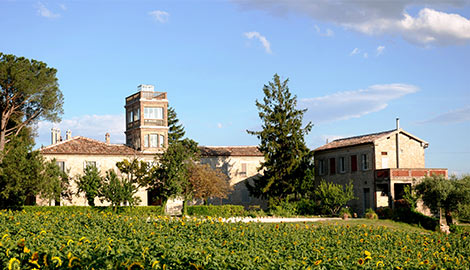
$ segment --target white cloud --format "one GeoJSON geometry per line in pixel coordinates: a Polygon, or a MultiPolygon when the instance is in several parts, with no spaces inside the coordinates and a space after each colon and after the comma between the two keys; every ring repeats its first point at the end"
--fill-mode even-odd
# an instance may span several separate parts
{"type": "Polygon", "coordinates": [[[161,23],[165,23],[168,22],[170,14],[168,12],[159,10],[155,10],[150,12],[149,11],[149,16],[150,15],[157,21],[161,23]]]}
{"type": "Polygon", "coordinates": [[[366,58],[368,58],[368,53],[366,51],[364,54],[363,52],[363,57],[366,58]]]}
{"type": "Polygon", "coordinates": [[[376,50],[376,56],[378,56],[382,54],[385,49],[385,46],[378,46],[376,50]]]}
{"type": "Polygon", "coordinates": [[[60,14],[56,13],[54,13],[50,10],[43,4],[40,2],[38,2],[37,9],[38,14],[43,17],[47,18],[52,19],[60,17],[60,14]]]}
{"type": "Polygon", "coordinates": [[[314,25],[314,27],[317,33],[322,36],[330,37],[334,36],[334,32],[330,29],[328,28],[324,31],[326,32],[322,32],[319,26],[318,25],[314,25]]]}
{"type": "Polygon", "coordinates": [[[373,85],[365,89],[339,92],[329,95],[321,97],[299,99],[299,107],[308,109],[305,115],[305,120],[315,123],[322,122],[327,122],[357,118],[367,114],[385,109],[390,101],[400,98],[406,95],[414,93],[420,90],[416,86],[405,84],[384,84],[380,85],[373,85]]]}
{"type": "Polygon", "coordinates": [[[217,128],[219,128],[219,129],[223,127],[222,123],[217,123],[217,128]]]}
{"type": "Polygon", "coordinates": [[[244,8],[265,10],[272,14],[284,14],[290,12],[304,14],[317,21],[329,22],[370,35],[388,34],[401,36],[406,40],[412,43],[424,45],[433,44],[446,45],[466,43],[470,41],[470,20],[458,14],[439,11],[430,7],[444,6],[461,7],[470,2],[466,0],[450,0],[446,1],[426,0],[381,1],[377,0],[350,1],[346,0],[322,0],[314,1],[292,0],[253,0],[249,1],[243,0],[232,0],[244,8]],[[406,9],[410,7],[418,7],[422,7],[416,16],[411,15],[406,9]]]}
{"type": "Polygon", "coordinates": [[[103,141],[106,133],[109,132],[111,136],[111,143],[125,143],[125,117],[124,113],[119,115],[83,115],[83,116],[64,119],[59,123],[55,123],[42,121],[38,123],[37,134],[38,132],[38,138],[36,138],[36,145],[39,146],[43,145],[45,146],[50,144],[51,136],[50,137],[52,127],[56,127],[60,128],[62,137],[65,139],[66,130],[70,129],[72,132],[72,136],[83,136],[103,141]]]}
{"type": "Polygon", "coordinates": [[[355,55],[361,52],[360,51],[358,48],[355,48],[351,51],[350,56],[355,55]]]}
{"type": "Polygon", "coordinates": [[[470,106],[466,106],[468,107],[461,108],[444,113],[438,115],[428,120],[421,122],[422,123],[433,123],[446,124],[455,123],[470,122],[470,106]]]}
{"type": "Polygon", "coordinates": [[[266,52],[266,53],[270,54],[272,53],[271,48],[270,42],[267,40],[265,36],[263,36],[258,32],[245,32],[244,34],[246,38],[251,39],[253,39],[254,38],[259,40],[264,48],[266,52]]]}

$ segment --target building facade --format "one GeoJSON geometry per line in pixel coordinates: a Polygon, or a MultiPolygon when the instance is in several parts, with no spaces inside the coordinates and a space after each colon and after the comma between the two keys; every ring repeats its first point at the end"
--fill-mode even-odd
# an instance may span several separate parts
{"type": "Polygon", "coordinates": [[[394,130],[335,140],[314,150],[316,182],[323,180],[343,185],[352,182],[356,199],[350,203],[351,209],[362,216],[368,208],[376,209],[380,207],[394,207],[394,202],[403,198],[405,187],[410,186],[416,181],[426,176],[437,175],[447,176],[447,169],[425,169],[425,150],[429,144],[425,141],[399,128],[399,122],[397,118],[397,128],[394,130]]]}
{"type": "MultiPolygon", "coordinates": [[[[116,163],[125,159],[130,160],[136,159],[148,162],[158,162],[157,156],[165,151],[168,145],[168,107],[167,92],[155,92],[152,85],[139,85],[136,93],[125,98],[126,121],[125,126],[126,144],[112,144],[108,132],[104,138],[104,142],[80,136],[72,137],[72,132],[67,130],[65,140],[61,140],[60,130],[54,127],[51,132],[51,145],[41,148],[40,151],[44,157],[51,160],[55,159],[57,163],[71,178],[75,179],[81,175],[86,167],[92,165],[98,167],[103,177],[108,170],[113,170],[120,176],[116,163]]],[[[258,174],[257,169],[264,158],[255,146],[227,146],[223,147],[207,146],[201,146],[201,163],[209,163],[211,167],[220,169],[227,175],[234,190],[228,199],[224,199],[222,203],[238,204],[247,206],[256,203],[263,203],[250,196],[244,183],[251,180],[258,174]]],[[[155,199],[152,193],[145,188],[141,188],[136,195],[140,198],[140,205],[150,205],[155,203],[155,199]]],[[[55,205],[88,205],[83,193],[73,196],[72,201],[62,200],[55,205]]],[[[77,189],[75,181],[71,181],[73,194],[76,194],[77,189]]],[[[95,205],[107,205],[107,203],[95,199],[95,205]]],[[[221,203],[221,200],[214,200],[213,203],[221,203]]]]}

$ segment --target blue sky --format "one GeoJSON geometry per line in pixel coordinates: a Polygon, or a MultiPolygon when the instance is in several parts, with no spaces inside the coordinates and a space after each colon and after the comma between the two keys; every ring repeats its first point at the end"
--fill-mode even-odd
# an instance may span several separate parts
{"type": "Polygon", "coordinates": [[[260,127],[254,100],[263,98],[262,88],[276,72],[283,78],[289,78],[290,91],[297,95],[299,108],[309,108],[304,120],[314,122],[314,127],[306,139],[310,148],[321,146],[325,140],[395,129],[395,117],[401,118],[401,128],[431,143],[426,152],[426,167],[448,167],[450,173],[470,173],[470,73],[470,0],[405,0],[399,1],[383,0],[341,1],[334,0],[297,1],[291,0],[173,1],[45,1],[4,0],[0,2],[0,21],[0,51],[46,62],[50,66],[57,68],[60,87],[65,97],[64,112],[62,123],[39,122],[37,145],[49,145],[50,129],[54,125],[62,130],[71,129],[73,135],[81,135],[103,140],[105,132],[111,132],[111,142],[124,143],[124,98],[135,92],[138,84],[154,84],[157,91],[167,91],[171,106],[175,108],[189,136],[203,145],[257,145],[257,139],[247,134],[245,129],[256,129],[260,127]]]}

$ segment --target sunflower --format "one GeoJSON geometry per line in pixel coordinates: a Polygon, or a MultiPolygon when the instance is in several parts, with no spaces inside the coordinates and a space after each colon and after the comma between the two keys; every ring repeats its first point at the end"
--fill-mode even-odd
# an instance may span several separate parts
{"type": "Polygon", "coordinates": [[[8,268],[9,270],[16,269],[20,269],[20,262],[19,260],[15,258],[11,258],[9,261],[8,268]]]}
{"type": "Polygon", "coordinates": [[[361,258],[359,258],[358,263],[359,265],[363,265],[365,262],[365,260],[361,258]]]}
{"type": "Polygon", "coordinates": [[[314,265],[319,265],[322,261],[323,260],[318,260],[314,262],[314,265]]]}

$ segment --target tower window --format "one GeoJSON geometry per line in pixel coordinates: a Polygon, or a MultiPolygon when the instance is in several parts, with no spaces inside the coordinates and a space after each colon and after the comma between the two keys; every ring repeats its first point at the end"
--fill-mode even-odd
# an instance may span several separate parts
{"type": "Polygon", "coordinates": [[[159,138],[158,147],[162,148],[163,146],[164,148],[164,135],[159,135],[159,138]]]}
{"type": "Polygon", "coordinates": [[[163,119],[163,108],[159,107],[144,107],[144,118],[147,119],[163,119]]]}
{"type": "Polygon", "coordinates": [[[150,136],[150,147],[157,147],[158,143],[158,134],[152,134],[148,135],[150,136]]]}

